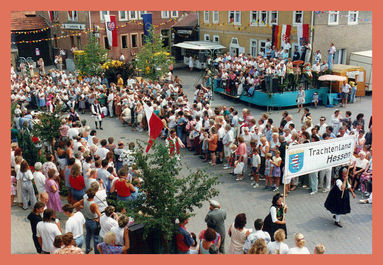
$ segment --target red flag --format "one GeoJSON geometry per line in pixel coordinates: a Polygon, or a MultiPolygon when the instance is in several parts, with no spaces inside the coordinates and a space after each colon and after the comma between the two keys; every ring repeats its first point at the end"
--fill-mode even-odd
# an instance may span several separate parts
{"type": "Polygon", "coordinates": [[[51,22],[53,22],[54,18],[54,11],[48,11],[48,14],[51,22]]]}
{"type": "Polygon", "coordinates": [[[108,38],[109,46],[116,47],[118,46],[117,41],[118,37],[117,36],[117,31],[116,27],[117,27],[115,16],[113,16],[105,15],[104,17],[106,26],[107,38],[108,38]]]}
{"type": "Polygon", "coordinates": [[[153,112],[144,102],[144,109],[147,120],[148,125],[149,129],[149,141],[146,149],[146,153],[149,151],[154,142],[160,134],[163,128],[163,124],[160,118],[155,114],[153,112]]]}
{"type": "Polygon", "coordinates": [[[305,40],[307,43],[309,39],[309,25],[307,24],[303,24],[303,32],[302,36],[305,40]]]}

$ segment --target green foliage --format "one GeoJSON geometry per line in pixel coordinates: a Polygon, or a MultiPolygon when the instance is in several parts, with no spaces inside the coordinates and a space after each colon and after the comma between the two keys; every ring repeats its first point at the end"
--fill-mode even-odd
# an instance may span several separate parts
{"type": "Polygon", "coordinates": [[[82,54],[76,55],[75,60],[76,69],[79,70],[81,75],[98,75],[104,71],[101,67],[102,63],[106,61],[107,57],[107,50],[100,45],[98,39],[91,34],[90,33],[88,41],[84,48],[84,53],[82,54]]]}
{"type": "Polygon", "coordinates": [[[175,222],[177,218],[192,216],[195,207],[201,208],[203,202],[213,197],[218,195],[218,191],[214,188],[218,183],[218,176],[209,175],[204,171],[200,169],[185,176],[180,176],[181,164],[175,157],[169,158],[169,152],[167,147],[163,143],[153,145],[150,152],[146,154],[142,145],[138,141],[136,153],[136,162],[137,168],[143,173],[140,177],[144,180],[144,184],[141,189],[145,194],[145,196],[139,196],[137,200],[132,202],[127,203],[127,215],[132,216],[137,223],[141,223],[145,225],[145,236],[151,231],[160,231],[163,236],[170,241],[176,230],[175,222]]]}
{"type": "Polygon", "coordinates": [[[152,26],[149,31],[151,36],[145,38],[145,43],[136,56],[135,66],[143,77],[148,78],[153,80],[157,80],[161,77],[168,73],[168,68],[170,64],[174,63],[174,58],[170,54],[168,49],[164,47],[159,33],[155,33],[152,26]]]}
{"type": "Polygon", "coordinates": [[[61,135],[60,134],[59,128],[61,127],[61,119],[60,117],[61,107],[57,107],[53,113],[47,112],[43,112],[39,114],[39,117],[40,123],[35,124],[33,127],[33,134],[39,138],[41,142],[45,142],[49,144],[52,144],[53,139],[57,138],[61,135]]]}
{"type": "Polygon", "coordinates": [[[25,128],[23,128],[18,134],[18,143],[19,147],[23,150],[23,158],[27,161],[29,165],[33,166],[38,161],[38,150],[34,143],[33,143],[29,129],[25,128]]]}
{"type": "Polygon", "coordinates": [[[17,103],[13,103],[11,106],[11,124],[13,127],[14,117],[14,112],[17,106],[17,103]]]}

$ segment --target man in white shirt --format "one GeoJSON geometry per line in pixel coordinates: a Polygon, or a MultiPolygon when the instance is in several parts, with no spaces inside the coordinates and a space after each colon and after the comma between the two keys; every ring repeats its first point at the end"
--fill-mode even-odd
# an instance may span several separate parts
{"type": "Polygon", "coordinates": [[[82,213],[78,212],[74,213],[74,208],[71,204],[67,204],[62,207],[64,213],[68,218],[68,219],[65,225],[65,233],[71,232],[76,243],[79,248],[81,248],[83,244],[84,238],[84,230],[83,228],[85,223],[85,219],[82,213]]]}
{"type": "Polygon", "coordinates": [[[107,140],[106,139],[102,139],[101,142],[101,147],[97,149],[97,152],[96,150],[95,155],[99,155],[101,160],[104,160],[105,159],[107,154],[110,150],[106,148],[107,142],[107,140]]]}
{"type": "Polygon", "coordinates": [[[322,116],[320,118],[320,123],[318,125],[320,128],[318,132],[318,134],[321,138],[322,136],[326,131],[327,126],[329,126],[324,122],[326,121],[326,117],[322,116]]]}
{"type": "Polygon", "coordinates": [[[227,162],[224,166],[224,169],[229,169],[230,167],[228,162],[231,154],[231,147],[234,141],[234,135],[232,128],[231,130],[231,126],[227,124],[225,127],[225,131],[224,135],[222,139],[222,143],[224,147],[224,157],[226,158],[227,162]]]}
{"type": "Polygon", "coordinates": [[[59,220],[57,219],[55,220],[54,212],[52,209],[48,208],[44,210],[43,217],[43,221],[42,221],[37,224],[36,231],[36,235],[39,242],[42,248],[42,253],[45,254],[50,254],[51,249],[53,248],[53,244],[54,240],[57,235],[61,235],[61,225],[59,220]]]}
{"type": "Polygon", "coordinates": [[[115,212],[114,213],[115,209],[113,206],[109,206],[107,207],[106,207],[104,212],[101,216],[100,219],[100,223],[101,229],[99,234],[100,240],[100,242],[102,242],[104,237],[106,234],[106,233],[110,232],[113,227],[118,227],[118,217],[116,213],[115,212]]]}
{"type": "Polygon", "coordinates": [[[260,239],[264,239],[266,242],[267,245],[271,240],[271,238],[268,232],[266,232],[262,231],[263,225],[264,223],[262,219],[256,219],[254,223],[255,231],[248,236],[243,246],[243,250],[246,255],[256,240],[260,239]]]}

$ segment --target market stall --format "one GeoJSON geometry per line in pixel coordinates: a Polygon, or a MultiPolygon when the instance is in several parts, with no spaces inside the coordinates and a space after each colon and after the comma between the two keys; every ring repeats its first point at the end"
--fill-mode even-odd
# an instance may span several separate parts
{"type": "MultiPolygon", "coordinates": [[[[351,81],[355,81],[357,84],[357,89],[356,96],[365,96],[365,89],[366,71],[363,67],[359,66],[345,65],[340,64],[336,64],[333,66],[333,70],[332,74],[335,75],[344,76],[347,78],[347,82],[351,81]]],[[[340,93],[341,91],[342,82],[336,82],[332,83],[332,91],[340,93]]]]}

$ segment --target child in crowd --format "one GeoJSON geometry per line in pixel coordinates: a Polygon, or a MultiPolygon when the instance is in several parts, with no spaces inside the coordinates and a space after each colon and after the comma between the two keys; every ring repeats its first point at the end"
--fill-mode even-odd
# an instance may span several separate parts
{"type": "Polygon", "coordinates": [[[265,182],[265,188],[267,191],[267,189],[271,190],[272,188],[272,170],[271,161],[272,155],[271,153],[267,153],[266,155],[265,168],[265,174],[264,174],[266,179],[265,182]]]}
{"type": "Polygon", "coordinates": [[[261,159],[260,157],[257,149],[255,145],[252,149],[253,150],[252,161],[252,170],[253,182],[251,182],[251,185],[253,185],[253,188],[257,188],[259,185],[259,170],[261,163],[261,159]]]}
{"type": "Polygon", "coordinates": [[[282,162],[282,158],[280,156],[280,151],[278,150],[275,151],[275,156],[274,156],[272,161],[270,161],[270,162],[272,166],[272,174],[274,183],[273,187],[275,188],[272,190],[276,192],[279,191],[280,177],[281,173],[280,170],[280,166],[282,162]]]}

